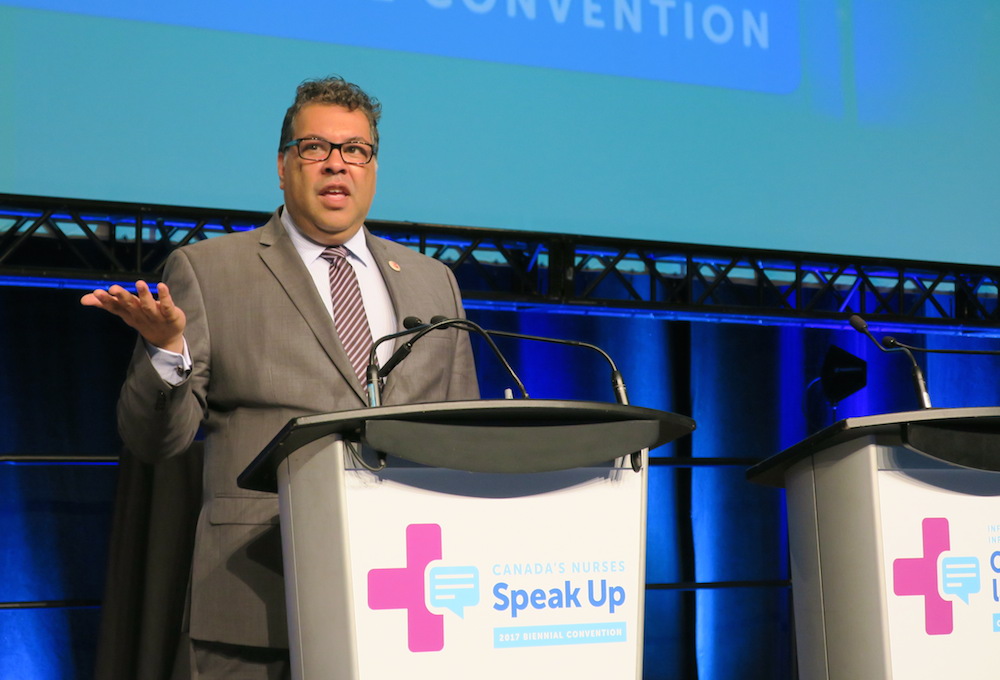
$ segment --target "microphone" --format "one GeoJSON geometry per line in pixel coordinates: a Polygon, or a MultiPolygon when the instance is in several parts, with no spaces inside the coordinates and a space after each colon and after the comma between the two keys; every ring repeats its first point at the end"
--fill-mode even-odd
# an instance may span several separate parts
{"type": "Polygon", "coordinates": [[[1000,355],[1000,351],[994,350],[949,349],[927,348],[920,348],[904,344],[891,336],[884,336],[881,343],[887,347],[928,353],[953,354],[986,355],[1000,355]]]}
{"type": "MultiPolygon", "coordinates": [[[[532,341],[537,341],[585,348],[599,353],[610,366],[612,387],[617,404],[629,405],[627,393],[623,378],[615,363],[609,354],[598,346],[586,342],[516,333],[512,332],[485,329],[485,333],[491,336],[507,337],[532,341]]],[[[432,317],[431,322],[440,319],[444,317],[432,317]]]]}
{"type": "Polygon", "coordinates": [[[921,409],[931,409],[931,403],[925,379],[919,365],[909,348],[895,341],[888,348],[871,334],[864,319],[857,315],[852,315],[849,319],[849,323],[854,329],[868,337],[882,352],[890,352],[901,351],[905,353],[911,363],[911,372],[921,409]]]}
{"type": "Polygon", "coordinates": [[[369,364],[366,371],[369,406],[379,406],[381,402],[381,388],[382,380],[411,353],[416,342],[426,334],[440,328],[460,325],[464,330],[477,332],[485,339],[517,386],[523,398],[528,399],[528,394],[522,382],[494,342],[478,324],[463,318],[448,318],[441,316],[435,316],[430,324],[425,324],[417,317],[409,316],[404,319],[403,323],[405,330],[379,338],[373,345],[369,358],[369,364]],[[376,355],[376,349],[382,342],[401,337],[412,334],[414,337],[399,347],[380,369],[376,355]]]}
{"type": "MultiPolygon", "coordinates": [[[[480,329],[488,340],[492,336],[507,337],[532,341],[538,341],[585,348],[598,352],[608,363],[611,368],[612,387],[618,404],[628,405],[627,393],[622,376],[615,363],[608,353],[595,345],[586,342],[523,334],[512,332],[480,329]]],[[[641,452],[633,452],[630,457],[630,463],[633,470],[639,472],[642,466],[641,452]]],[[[467,322],[463,319],[453,319],[454,325],[464,328],[467,322]]],[[[439,316],[431,319],[432,324],[438,320],[448,321],[439,316]]]]}
{"type": "MultiPolygon", "coordinates": [[[[427,327],[422,320],[414,316],[408,316],[403,319],[404,330],[381,337],[374,342],[369,353],[369,361],[366,370],[366,390],[370,407],[381,406],[381,386],[384,375],[378,364],[376,349],[384,342],[415,333],[427,327]]],[[[401,361],[403,357],[399,357],[395,363],[401,361]]]]}

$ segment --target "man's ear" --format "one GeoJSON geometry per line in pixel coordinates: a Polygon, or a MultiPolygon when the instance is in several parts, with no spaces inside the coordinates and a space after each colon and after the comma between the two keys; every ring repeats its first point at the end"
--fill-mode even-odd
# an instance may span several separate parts
{"type": "Polygon", "coordinates": [[[279,152],[277,156],[277,171],[279,179],[279,189],[284,190],[284,152],[279,152]]]}

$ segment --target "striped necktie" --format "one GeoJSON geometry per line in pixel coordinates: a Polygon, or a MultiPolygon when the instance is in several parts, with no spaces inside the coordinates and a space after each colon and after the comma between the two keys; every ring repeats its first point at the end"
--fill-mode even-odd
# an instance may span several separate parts
{"type": "Polygon", "coordinates": [[[351,265],[347,261],[348,250],[344,246],[326,247],[321,256],[329,262],[329,275],[335,327],[342,345],[360,382],[365,384],[369,353],[373,343],[357,278],[351,265]]]}

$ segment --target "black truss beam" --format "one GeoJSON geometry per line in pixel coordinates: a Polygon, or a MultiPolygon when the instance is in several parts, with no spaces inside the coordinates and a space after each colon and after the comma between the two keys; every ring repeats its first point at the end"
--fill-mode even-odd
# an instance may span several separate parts
{"type": "MultiPolygon", "coordinates": [[[[842,325],[848,315],[857,313],[872,321],[931,330],[936,328],[993,334],[1000,331],[1000,267],[841,256],[531,232],[379,221],[368,221],[371,231],[447,263],[455,272],[467,301],[522,307],[558,306],[562,312],[646,314],[693,318],[709,316],[723,320],[769,320],[816,325],[842,325]]],[[[19,278],[112,281],[156,280],[169,253],[188,243],[262,225],[269,217],[267,213],[106,202],[0,194],[0,277],[9,283],[19,278]]]]}

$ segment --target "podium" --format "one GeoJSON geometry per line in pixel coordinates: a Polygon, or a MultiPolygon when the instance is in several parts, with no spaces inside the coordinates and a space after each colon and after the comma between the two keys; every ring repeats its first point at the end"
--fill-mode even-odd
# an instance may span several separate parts
{"type": "Polygon", "coordinates": [[[642,658],[647,450],[693,431],[695,422],[686,417],[650,409],[606,403],[538,400],[486,400],[377,407],[297,418],[289,422],[238,478],[241,488],[278,492],[292,668],[295,680],[377,680],[402,677],[495,679],[517,677],[640,678],[642,658]]]}
{"type": "Polygon", "coordinates": [[[789,542],[799,671],[801,680],[881,679],[912,680],[950,678],[977,680],[1000,677],[1000,408],[927,409],[922,411],[845,419],[748,470],[749,480],[786,488],[789,542]]]}

